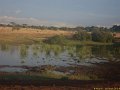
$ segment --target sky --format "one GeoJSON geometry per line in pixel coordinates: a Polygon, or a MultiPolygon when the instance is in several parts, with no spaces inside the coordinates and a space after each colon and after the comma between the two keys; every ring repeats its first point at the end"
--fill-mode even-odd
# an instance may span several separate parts
{"type": "Polygon", "coordinates": [[[0,23],[6,23],[15,22],[19,24],[23,24],[25,23],[31,25],[38,25],[55,26],[68,26],[72,27],[77,26],[110,26],[116,24],[120,24],[120,0],[0,0],[0,23]]]}

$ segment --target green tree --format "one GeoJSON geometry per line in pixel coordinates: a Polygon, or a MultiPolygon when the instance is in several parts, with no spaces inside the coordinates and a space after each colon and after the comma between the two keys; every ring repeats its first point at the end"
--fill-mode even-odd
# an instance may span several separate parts
{"type": "Polygon", "coordinates": [[[86,41],[91,40],[91,34],[90,34],[85,31],[80,31],[76,32],[73,36],[73,39],[82,41],[86,41]]]}
{"type": "Polygon", "coordinates": [[[52,44],[65,44],[67,41],[66,37],[62,35],[58,35],[51,37],[44,41],[47,43],[52,44]]]}
{"type": "Polygon", "coordinates": [[[93,31],[91,35],[92,35],[92,40],[96,42],[110,42],[108,43],[112,42],[113,38],[112,34],[109,32],[97,30],[96,30],[94,31],[93,31]]]}
{"type": "Polygon", "coordinates": [[[110,27],[111,31],[116,32],[120,32],[120,25],[114,25],[111,29],[110,27]]]}
{"type": "Polygon", "coordinates": [[[12,30],[19,30],[20,29],[20,25],[15,23],[16,22],[10,22],[10,23],[12,26],[12,30]]]}

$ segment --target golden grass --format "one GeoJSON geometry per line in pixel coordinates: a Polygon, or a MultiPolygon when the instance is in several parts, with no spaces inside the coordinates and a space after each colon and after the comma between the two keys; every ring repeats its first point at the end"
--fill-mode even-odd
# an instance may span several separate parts
{"type": "Polygon", "coordinates": [[[40,40],[43,39],[54,36],[55,35],[61,35],[70,36],[74,33],[69,31],[56,30],[58,31],[52,30],[46,30],[34,29],[26,28],[22,28],[19,30],[12,30],[12,28],[8,27],[0,27],[0,43],[4,43],[17,44],[28,44],[26,43],[31,44],[40,40]]]}

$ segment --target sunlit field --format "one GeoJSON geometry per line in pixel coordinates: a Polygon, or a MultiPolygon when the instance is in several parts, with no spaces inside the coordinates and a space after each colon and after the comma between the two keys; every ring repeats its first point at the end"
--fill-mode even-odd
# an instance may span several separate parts
{"type": "Polygon", "coordinates": [[[1,43],[16,44],[32,44],[36,42],[38,42],[43,39],[45,39],[49,37],[51,37],[57,35],[63,35],[68,36],[68,37],[74,33],[75,32],[71,32],[59,30],[54,31],[56,30],[46,30],[34,29],[26,28],[22,28],[18,30],[12,30],[12,28],[8,27],[0,27],[0,41],[1,43]]]}

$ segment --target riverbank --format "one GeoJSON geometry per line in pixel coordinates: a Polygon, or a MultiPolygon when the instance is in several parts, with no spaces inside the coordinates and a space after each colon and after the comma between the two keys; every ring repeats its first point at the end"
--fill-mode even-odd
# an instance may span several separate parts
{"type": "Polygon", "coordinates": [[[55,80],[49,81],[23,81],[25,80],[19,81],[21,80],[17,81],[19,80],[15,81],[9,81],[5,80],[7,81],[0,81],[0,90],[99,90],[96,88],[102,88],[101,90],[109,89],[110,90],[119,90],[120,85],[120,81],[67,81],[57,80],[53,81],[55,80]]]}
{"type": "Polygon", "coordinates": [[[104,90],[106,88],[114,88],[111,90],[119,90],[120,85],[120,81],[118,79],[110,80],[70,80],[63,78],[64,79],[59,79],[44,77],[37,76],[33,75],[31,76],[30,74],[28,75],[16,73],[8,73],[4,72],[2,73],[1,71],[0,76],[0,90],[99,90],[96,88],[104,88],[101,90],[104,90]],[[114,89],[117,88],[119,89],[114,89]]]}
{"type": "Polygon", "coordinates": [[[114,43],[104,43],[100,42],[88,41],[83,41],[71,40],[67,40],[69,41],[65,44],[68,45],[112,45],[114,43]]]}

